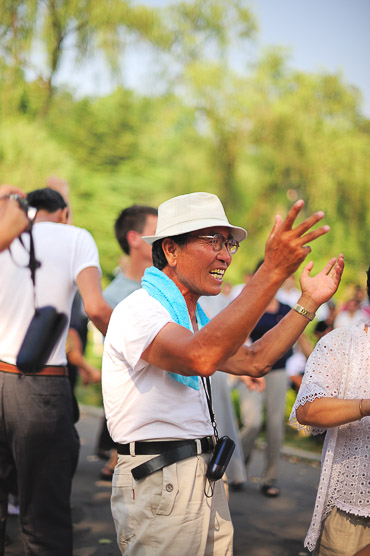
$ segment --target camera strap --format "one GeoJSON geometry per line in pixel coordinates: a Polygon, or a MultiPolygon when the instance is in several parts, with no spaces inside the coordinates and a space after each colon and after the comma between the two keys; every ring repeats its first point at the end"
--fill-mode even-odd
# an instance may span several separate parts
{"type": "Polygon", "coordinates": [[[33,235],[32,230],[33,232],[33,228],[32,223],[28,232],[30,237],[30,252],[29,264],[28,266],[30,270],[31,274],[31,278],[33,285],[35,291],[35,287],[36,283],[35,284],[36,271],[41,265],[40,261],[37,260],[35,255],[34,242],[33,235]]]}
{"type": "MultiPolygon", "coordinates": [[[[29,254],[29,260],[28,264],[23,268],[29,268],[31,275],[31,279],[33,286],[33,295],[35,311],[36,311],[36,270],[41,267],[41,262],[36,259],[34,244],[33,231],[33,223],[31,222],[28,230],[23,233],[28,233],[30,238],[29,251],[25,245],[21,236],[18,238],[20,242],[23,247],[29,254]]],[[[9,246],[9,252],[14,262],[17,266],[21,266],[15,261],[12,252],[9,246]]]]}
{"type": "Polygon", "coordinates": [[[213,409],[212,400],[212,395],[210,378],[209,377],[203,378],[205,377],[201,377],[202,382],[204,389],[206,397],[211,421],[213,429],[214,429],[214,434],[216,441],[217,442],[219,438],[216,419],[213,409]]]}

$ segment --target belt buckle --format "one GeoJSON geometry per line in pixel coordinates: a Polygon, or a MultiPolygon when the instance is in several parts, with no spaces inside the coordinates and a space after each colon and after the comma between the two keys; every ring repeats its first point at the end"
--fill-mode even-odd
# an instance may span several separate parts
{"type": "Polygon", "coordinates": [[[201,439],[198,438],[196,439],[195,440],[197,451],[196,455],[198,456],[201,455],[202,451],[201,439]]]}

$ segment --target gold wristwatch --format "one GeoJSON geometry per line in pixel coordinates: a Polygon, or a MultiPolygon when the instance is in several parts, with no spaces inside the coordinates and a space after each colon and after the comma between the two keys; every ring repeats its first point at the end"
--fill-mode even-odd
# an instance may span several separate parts
{"type": "Polygon", "coordinates": [[[310,321],[312,321],[315,317],[315,313],[313,313],[309,311],[302,306],[297,303],[293,308],[297,313],[305,317],[310,321]]]}

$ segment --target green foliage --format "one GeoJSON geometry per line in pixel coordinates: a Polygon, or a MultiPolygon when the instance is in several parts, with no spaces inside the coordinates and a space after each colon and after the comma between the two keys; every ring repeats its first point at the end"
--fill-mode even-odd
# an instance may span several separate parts
{"type": "Polygon", "coordinates": [[[216,56],[223,57],[227,54],[228,49],[234,41],[242,42],[251,38],[255,35],[257,27],[255,18],[243,0],[230,0],[226,3],[222,0],[192,0],[194,1],[176,3],[167,10],[168,27],[172,30],[175,39],[172,50],[177,59],[181,59],[185,64],[201,59],[211,59],[216,56]]]}
{"type": "Polygon", "coordinates": [[[0,56],[8,62],[13,60],[18,64],[22,64],[31,47],[33,36],[35,31],[37,12],[37,0],[1,0],[0,5],[0,56]]]}
{"type": "Polygon", "coordinates": [[[145,40],[159,48],[166,49],[171,45],[173,38],[171,34],[162,23],[157,11],[144,6],[132,6],[130,0],[107,0],[103,3],[99,0],[0,0],[0,56],[7,66],[8,76],[13,84],[17,83],[20,77],[20,73],[28,69],[39,74],[46,92],[41,112],[44,116],[49,110],[55,90],[54,83],[55,77],[60,67],[67,48],[74,44],[75,59],[77,63],[89,58],[96,51],[102,52],[114,74],[119,75],[119,64],[126,42],[135,38],[145,40]],[[36,68],[30,56],[31,50],[36,43],[41,47],[45,58],[43,64],[36,68]]]}
{"type": "Polygon", "coordinates": [[[137,139],[143,123],[140,100],[134,98],[132,93],[118,88],[110,97],[91,100],[86,98],[77,102],[68,94],[57,96],[58,103],[51,108],[46,124],[48,127],[73,155],[77,162],[88,168],[100,171],[108,170],[113,171],[117,170],[122,163],[133,158],[138,155],[137,139]]]}
{"type": "Polygon", "coordinates": [[[256,21],[243,0],[225,3],[220,0],[182,2],[161,11],[133,5],[128,1],[116,0],[102,3],[97,0],[17,1],[0,0],[0,107],[0,168],[3,180],[28,189],[45,185],[48,176],[54,174],[64,177],[70,184],[74,223],[90,230],[96,238],[100,252],[104,285],[110,279],[120,254],[113,232],[113,223],[121,209],[136,202],[157,205],[170,196],[198,190],[213,192],[220,196],[230,219],[247,228],[249,235],[228,272],[228,279],[236,283],[263,256],[264,244],[277,212],[284,214],[295,199],[303,197],[306,206],[300,218],[323,209],[332,232],[313,244],[313,259],[319,268],[329,256],[343,252],[347,263],[344,282],[355,280],[368,264],[368,238],[370,231],[369,189],[370,171],[369,142],[370,124],[361,114],[359,92],[345,83],[340,75],[303,73],[288,69],[286,52],[282,49],[267,50],[248,72],[235,72],[230,62],[233,49],[247,53],[246,45],[256,33],[256,21]],[[143,97],[120,86],[106,97],[77,99],[66,91],[52,87],[53,75],[57,73],[60,57],[53,69],[52,56],[64,56],[67,37],[73,37],[76,55],[85,60],[99,50],[104,51],[114,67],[125,43],[139,37],[166,51],[165,62],[172,61],[171,70],[161,75],[161,80],[168,85],[166,93],[143,97]],[[29,60],[30,46],[37,37],[49,53],[48,76],[25,82],[23,71],[29,60]]]}
{"type": "Polygon", "coordinates": [[[79,377],[76,385],[75,392],[76,399],[77,399],[79,404],[87,405],[97,407],[102,407],[103,403],[102,398],[101,384],[92,384],[84,385],[79,377]]]}
{"type": "MultiPolygon", "coordinates": [[[[270,102],[257,113],[252,138],[259,150],[258,156],[259,166],[266,169],[264,194],[275,199],[286,192],[285,204],[299,197],[306,200],[305,214],[321,209],[325,211],[327,220],[331,227],[330,246],[334,253],[343,252],[348,264],[353,265],[363,257],[362,266],[368,262],[364,240],[370,231],[367,195],[370,183],[369,135],[362,132],[362,120],[358,108],[358,94],[343,84],[341,77],[332,75],[305,75],[301,73],[290,73],[286,71],[277,72],[277,79],[272,72],[264,84],[267,97],[271,88],[269,83],[272,78],[274,86],[270,102]]],[[[321,240],[314,247],[319,259],[326,257],[328,243],[321,240]]]]}
{"type": "Polygon", "coordinates": [[[44,186],[46,176],[52,173],[59,173],[69,179],[74,171],[74,162],[55,140],[50,137],[45,129],[37,122],[31,122],[21,117],[14,117],[2,121],[0,128],[0,171],[4,181],[19,186],[25,190],[29,190],[44,186]]]}

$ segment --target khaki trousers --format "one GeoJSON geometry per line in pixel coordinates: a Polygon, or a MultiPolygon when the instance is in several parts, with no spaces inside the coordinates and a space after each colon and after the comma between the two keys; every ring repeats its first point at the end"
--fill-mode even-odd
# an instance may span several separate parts
{"type": "Polygon", "coordinates": [[[357,516],[341,511],[335,507],[323,522],[321,534],[314,552],[314,556],[354,556],[358,551],[366,546],[370,543],[370,518],[357,516]]]}
{"type": "Polygon", "coordinates": [[[233,529],[222,479],[214,483],[214,495],[208,498],[204,493],[204,487],[210,487],[205,475],[210,454],[202,454],[166,467],[143,479],[135,482],[130,469],[156,456],[133,456],[120,455],[113,477],[111,506],[117,534],[117,542],[122,554],[132,556],[232,556],[233,529]]]}

